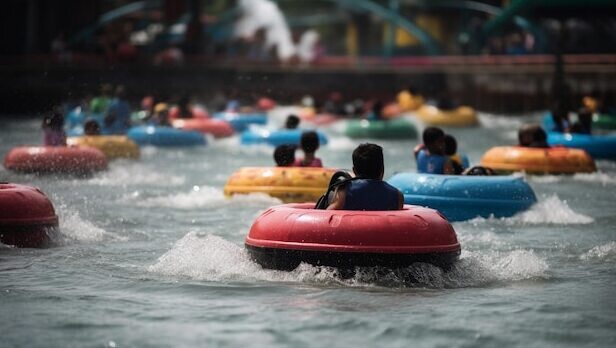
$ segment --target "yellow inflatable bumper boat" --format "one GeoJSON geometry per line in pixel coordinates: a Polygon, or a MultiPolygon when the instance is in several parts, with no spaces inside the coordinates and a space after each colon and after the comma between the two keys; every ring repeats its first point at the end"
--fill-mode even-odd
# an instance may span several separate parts
{"type": "Polygon", "coordinates": [[[523,171],[536,174],[564,174],[585,173],[596,172],[596,167],[594,161],[590,155],[583,150],[562,147],[542,148],[533,148],[513,146],[500,146],[498,147],[493,147],[484,154],[481,160],[481,165],[489,167],[498,172],[508,172],[523,171]]]}
{"type": "Polygon", "coordinates": [[[248,167],[242,168],[231,175],[224,188],[224,195],[229,196],[236,194],[265,193],[273,197],[280,198],[284,203],[301,202],[316,202],[320,196],[326,192],[330,179],[337,169],[327,168],[285,167],[248,167]]]}
{"type": "Polygon", "coordinates": [[[125,136],[113,135],[92,135],[88,136],[70,137],[67,140],[67,145],[74,146],[78,145],[83,146],[87,146],[96,148],[103,152],[109,160],[120,158],[124,158],[135,159],[139,158],[140,154],[139,146],[134,142],[125,136]]]}
{"type": "Polygon", "coordinates": [[[461,106],[452,110],[442,110],[430,105],[425,105],[416,110],[416,117],[421,121],[427,125],[432,126],[457,127],[475,126],[479,124],[476,112],[473,108],[466,106],[461,106]]]}
{"type": "Polygon", "coordinates": [[[424,103],[424,99],[422,96],[418,96],[414,95],[408,91],[402,91],[397,94],[396,100],[402,112],[412,111],[416,110],[421,107],[424,103]]]}

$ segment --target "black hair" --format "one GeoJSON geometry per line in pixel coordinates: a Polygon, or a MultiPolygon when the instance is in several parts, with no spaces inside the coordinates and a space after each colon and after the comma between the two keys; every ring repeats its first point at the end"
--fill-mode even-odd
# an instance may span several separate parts
{"type": "Polygon", "coordinates": [[[275,161],[278,166],[288,166],[293,164],[295,160],[295,153],[296,147],[293,145],[286,144],[284,145],[280,145],[276,147],[273,156],[275,161]]]}
{"type": "Polygon", "coordinates": [[[118,85],[116,88],[115,92],[115,96],[118,98],[125,98],[126,96],[126,89],[124,85],[118,85]]]}
{"type": "Polygon", "coordinates": [[[533,141],[536,142],[546,142],[547,140],[547,134],[543,128],[539,126],[533,129],[533,141]]]}
{"type": "Polygon", "coordinates": [[[423,143],[427,146],[429,146],[434,143],[434,142],[440,138],[445,136],[445,134],[443,130],[437,127],[428,127],[423,131],[422,140],[423,138],[423,143]]]}
{"type": "Polygon", "coordinates": [[[320,144],[318,134],[314,131],[307,131],[302,133],[300,141],[301,146],[302,150],[306,153],[313,153],[318,149],[320,144]]]}
{"type": "Polygon", "coordinates": [[[457,151],[457,142],[455,138],[452,135],[446,134],[444,139],[445,141],[445,155],[450,156],[455,155],[457,151]]]}
{"type": "Polygon", "coordinates": [[[290,129],[296,129],[298,126],[300,122],[300,118],[297,116],[293,114],[289,114],[291,115],[288,115],[285,124],[285,128],[290,129]]]}
{"type": "Polygon", "coordinates": [[[44,117],[43,122],[43,128],[48,128],[56,130],[61,130],[64,126],[64,117],[61,112],[57,111],[53,111],[52,113],[44,117]]]}
{"type": "Polygon", "coordinates": [[[359,177],[369,179],[381,179],[384,169],[383,149],[378,145],[369,143],[365,143],[359,145],[353,152],[352,157],[355,174],[359,177]]]}
{"type": "Polygon", "coordinates": [[[96,120],[90,119],[84,123],[84,133],[87,135],[100,135],[101,133],[101,128],[99,124],[96,120]]]}

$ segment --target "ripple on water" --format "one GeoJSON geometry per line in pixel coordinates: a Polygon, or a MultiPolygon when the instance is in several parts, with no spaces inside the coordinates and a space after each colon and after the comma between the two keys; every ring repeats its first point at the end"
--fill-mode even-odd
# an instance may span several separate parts
{"type": "Polygon", "coordinates": [[[527,225],[550,224],[566,225],[575,224],[589,224],[595,220],[591,217],[577,213],[570,208],[566,200],[562,200],[555,194],[542,198],[528,210],[517,214],[512,217],[506,218],[493,218],[495,217],[485,218],[479,217],[461,223],[467,223],[478,226],[486,222],[502,221],[509,225],[527,225]]]}
{"type": "Polygon", "coordinates": [[[595,220],[588,216],[574,212],[568,205],[566,200],[562,200],[556,195],[552,195],[542,199],[539,202],[532,206],[530,210],[520,213],[508,220],[514,223],[533,224],[587,224],[591,223],[595,220]]]}
{"type": "Polygon", "coordinates": [[[580,256],[580,260],[590,261],[588,260],[607,261],[616,261],[616,241],[612,241],[602,245],[596,246],[580,256]]]}
{"type": "Polygon", "coordinates": [[[612,174],[607,173],[603,172],[597,172],[593,173],[577,173],[572,176],[556,175],[528,176],[526,179],[534,183],[549,184],[555,183],[559,183],[563,181],[570,180],[581,182],[585,182],[599,184],[603,186],[612,185],[616,185],[616,177],[612,174]]]}
{"type": "Polygon", "coordinates": [[[109,170],[98,175],[88,180],[89,183],[102,186],[120,186],[141,185],[170,186],[176,186],[184,184],[186,177],[161,173],[160,170],[146,165],[134,163],[128,163],[125,161],[117,161],[112,163],[109,170]]]}
{"type": "Polygon", "coordinates": [[[134,194],[125,198],[130,200],[135,199],[137,205],[145,207],[165,207],[177,209],[190,209],[208,207],[218,207],[222,205],[236,205],[240,206],[251,205],[273,205],[280,204],[281,201],[266,194],[259,193],[244,195],[235,195],[231,197],[226,197],[220,188],[208,186],[194,186],[191,191],[164,196],[153,197],[143,199],[134,194]]]}
{"type": "Polygon", "coordinates": [[[547,262],[532,251],[526,250],[474,252],[463,251],[460,261],[448,272],[432,265],[419,263],[403,269],[390,270],[375,267],[357,268],[353,274],[340,274],[337,270],[327,267],[319,267],[303,264],[291,272],[265,270],[252,261],[244,248],[217,236],[190,232],[181,239],[167,252],[148,268],[150,272],[175,277],[184,277],[208,281],[252,281],[256,280],[280,282],[305,282],[327,284],[336,284],[342,286],[359,286],[449,288],[472,287],[497,282],[508,282],[532,279],[546,279],[548,267],[547,262]]]}

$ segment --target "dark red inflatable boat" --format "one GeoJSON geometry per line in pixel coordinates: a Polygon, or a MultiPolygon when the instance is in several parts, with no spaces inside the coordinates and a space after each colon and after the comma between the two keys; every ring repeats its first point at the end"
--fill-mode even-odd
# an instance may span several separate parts
{"type": "Polygon", "coordinates": [[[45,245],[49,240],[50,234],[53,233],[58,226],[58,218],[55,213],[54,207],[46,195],[37,188],[18,184],[0,183],[0,243],[21,247],[40,247],[45,245]]]}
{"type": "Polygon", "coordinates": [[[390,268],[402,268],[416,262],[426,262],[448,270],[459,258],[461,248],[454,230],[449,222],[435,210],[409,205],[398,211],[367,211],[315,210],[312,203],[305,204],[289,204],[272,207],[263,213],[253,224],[244,243],[252,258],[265,268],[285,270],[293,270],[303,261],[310,264],[344,268],[378,266],[390,268]]]}

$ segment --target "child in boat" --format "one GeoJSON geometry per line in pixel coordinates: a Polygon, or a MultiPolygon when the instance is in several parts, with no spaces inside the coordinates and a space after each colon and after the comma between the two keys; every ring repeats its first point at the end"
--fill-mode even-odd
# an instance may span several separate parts
{"type": "Polygon", "coordinates": [[[383,180],[384,168],[383,151],[381,147],[375,144],[366,143],[358,146],[354,151],[352,156],[353,164],[353,168],[356,178],[352,179],[345,184],[338,187],[334,193],[332,200],[327,207],[328,210],[368,210],[372,211],[385,210],[399,210],[403,208],[404,198],[401,192],[383,180]]]}
{"type": "Polygon", "coordinates": [[[300,121],[300,118],[297,116],[293,114],[289,114],[291,115],[288,115],[285,123],[285,129],[297,129],[299,125],[300,121]]]}
{"type": "Polygon", "coordinates": [[[44,146],[66,146],[66,135],[64,131],[64,118],[62,114],[58,111],[54,110],[51,115],[45,116],[43,120],[42,127],[44,134],[44,146]]]}
{"type": "Polygon", "coordinates": [[[116,88],[115,97],[109,105],[104,121],[105,134],[124,134],[130,126],[131,107],[126,99],[126,90],[124,86],[120,85],[116,88]]]}
{"type": "Polygon", "coordinates": [[[453,165],[454,174],[458,175],[462,174],[465,168],[461,156],[457,152],[457,141],[452,135],[446,134],[445,137],[445,155],[448,156],[451,161],[452,167],[453,165]]]}
{"type": "Polygon", "coordinates": [[[419,145],[415,148],[414,152],[417,163],[417,168],[419,173],[438,174],[455,174],[454,168],[451,160],[445,153],[445,134],[442,129],[435,127],[429,127],[424,130],[422,137],[424,143],[419,145]]]}
{"type": "Polygon", "coordinates": [[[590,135],[592,131],[592,119],[593,115],[590,109],[585,107],[583,107],[578,110],[577,114],[578,118],[576,122],[572,125],[570,129],[571,133],[586,134],[590,135]]]}
{"type": "Polygon", "coordinates": [[[561,132],[561,133],[565,132],[569,133],[571,124],[568,114],[568,111],[562,108],[556,108],[551,111],[552,118],[554,125],[554,131],[561,132]]]}
{"type": "Polygon", "coordinates": [[[171,125],[169,121],[169,108],[167,104],[165,103],[157,103],[154,107],[154,113],[151,119],[151,123],[154,125],[165,127],[170,127],[171,125]]]}
{"type": "Polygon", "coordinates": [[[102,84],[100,88],[100,95],[92,99],[90,103],[90,112],[100,114],[106,112],[111,102],[112,86],[111,84],[102,84]]]}
{"type": "Polygon", "coordinates": [[[286,144],[277,146],[274,152],[273,156],[277,166],[280,167],[287,167],[292,166],[295,161],[295,152],[296,148],[295,145],[286,144]]]}
{"type": "Polygon", "coordinates": [[[84,134],[87,136],[96,136],[101,134],[101,130],[100,126],[96,120],[89,119],[91,120],[86,121],[84,125],[84,134]]]}
{"type": "Polygon", "coordinates": [[[318,134],[314,131],[307,131],[302,133],[300,142],[302,150],[304,153],[304,158],[295,160],[294,166],[303,167],[323,167],[321,159],[315,157],[315,153],[319,146],[319,141],[318,134]]]}
{"type": "Polygon", "coordinates": [[[536,124],[526,124],[519,128],[518,134],[518,138],[519,142],[518,146],[524,147],[543,148],[549,148],[549,145],[547,143],[547,134],[540,125],[536,124]]]}

